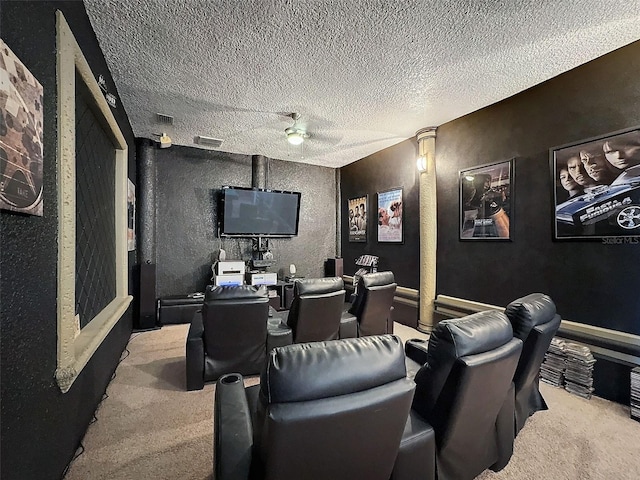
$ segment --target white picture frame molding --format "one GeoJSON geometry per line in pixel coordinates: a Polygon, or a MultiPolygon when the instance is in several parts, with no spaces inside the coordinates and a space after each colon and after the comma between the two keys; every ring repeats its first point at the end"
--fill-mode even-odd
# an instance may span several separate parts
{"type": "Polygon", "coordinates": [[[57,94],[58,131],[57,146],[58,209],[57,328],[58,332],[56,380],[62,392],[66,393],[100,345],[128,308],[133,297],[128,294],[127,215],[127,175],[128,147],[125,139],[70,28],[61,12],[56,11],[57,39],[57,94]],[[76,72],[85,83],[90,91],[97,108],[96,114],[101,114],[105,122],[105,132],[114,143],[116,170],[115,175],[115,193],[116,294],[109,304],[81,330],[75,315],[76,234],[75,167],[76,158],[75,113],[76,72]]]}

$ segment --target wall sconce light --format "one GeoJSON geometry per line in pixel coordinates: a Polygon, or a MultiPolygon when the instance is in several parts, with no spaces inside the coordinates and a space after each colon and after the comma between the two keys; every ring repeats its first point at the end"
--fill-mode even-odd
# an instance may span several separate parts
{"type": "Polygon", "coordinates": [[[426,171],[427,167],[427,160],[426,156],[419,156],[416,162],[417,168],[419,172],[423,172],[426,171]]]}
{"type": "Polygon", "coordinates": [[[165,133],[163,133],[160,137],[160,148],[167,148],[171,146],[172,145],[172,141],[170,137],[165,133]]]}

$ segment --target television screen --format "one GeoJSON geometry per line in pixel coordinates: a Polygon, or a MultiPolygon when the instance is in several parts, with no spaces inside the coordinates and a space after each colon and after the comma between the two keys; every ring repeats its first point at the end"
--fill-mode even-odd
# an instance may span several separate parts
{"type": "Polygon", "coordinates": [[[225,186],[222,190],[222,218],[220,228],[220,234],[226,236],[294,236],[298,234],[299,209],[301,194],[297,192],[289,192],[225,186]]]}

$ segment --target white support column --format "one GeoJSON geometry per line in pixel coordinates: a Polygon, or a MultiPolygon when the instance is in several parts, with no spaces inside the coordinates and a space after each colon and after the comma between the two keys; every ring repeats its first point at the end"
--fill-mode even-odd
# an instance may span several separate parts
{"type": "Polygon", "coordinates": [[[418,168],[420,172],[420,271],[419,330],[429,333],[434,327],[434,303],[436,295],[436,261],[437,239],[437,209],[436,186],[435,146],[436,130],[435,126],[419,130],[416,134],[419,150],[418,168]]]}

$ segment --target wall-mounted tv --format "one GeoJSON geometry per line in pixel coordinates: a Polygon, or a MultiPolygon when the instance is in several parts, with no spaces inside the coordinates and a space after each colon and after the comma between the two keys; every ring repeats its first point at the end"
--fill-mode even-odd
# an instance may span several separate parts
{"type": "Polygon", "coordinates": [[[289,237],[298,235],[299,214],[301,193],[240,187],[223,186],[221,195],[220,236],[257,237],[289,237]]]}

